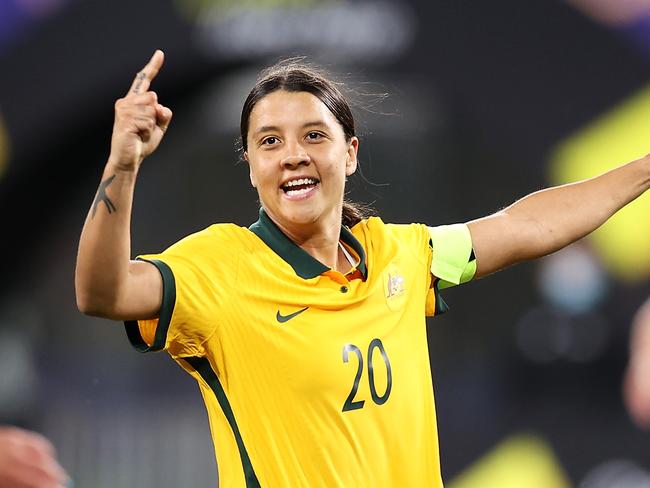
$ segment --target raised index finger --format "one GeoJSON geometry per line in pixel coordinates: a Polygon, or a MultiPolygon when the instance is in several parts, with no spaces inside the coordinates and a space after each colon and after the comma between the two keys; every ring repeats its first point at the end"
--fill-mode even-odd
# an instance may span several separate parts
{"type": "Polygon", "coordinates": [[[149,88],[152,81],[158,73],[164,61],[164,53],[160,50],[156,50],[146,66],[137,74],[127,95],[145,93],[149,88]]]}

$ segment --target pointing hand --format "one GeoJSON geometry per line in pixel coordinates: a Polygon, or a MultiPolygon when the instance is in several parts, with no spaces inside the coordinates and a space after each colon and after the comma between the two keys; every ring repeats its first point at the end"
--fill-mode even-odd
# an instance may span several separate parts
{"type": "Polygon", "coordinates": [[[153,152],[159,145],[172,118],[172,111],[158,102],[157,94],[149,89],[152,82],[162,67],[164,60],[164,53],[158,49],[147,64],[136,76],[127,94],[115,103],[115,116],[109,161],[119,169],[131,171],[136,171],[143,159],[153,152]]]}

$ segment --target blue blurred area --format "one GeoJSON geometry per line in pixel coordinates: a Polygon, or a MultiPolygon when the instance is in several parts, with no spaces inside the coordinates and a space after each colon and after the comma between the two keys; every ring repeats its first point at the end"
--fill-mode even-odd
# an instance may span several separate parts
{"type": "MultiPolygon", "coordinates": [[[[556,144],[648,83],[648,58],[636,44],[645,34],[628,43],[622,29],[595,22],[562,1],[399,1],[247,2],[184,2],[168,0],[70,2],[39,17],[29,17],[16,0],[0,2],[0,109],[12,149],[8,169],[0,179],[2,279],[0,286],[0,341],[10,353],[0,355],[0,420],[38,429],[53,439],[77,486],[211,486],[216,478],[207,420],[197,387],[163,354],[143,357],[130,349],[120,324],[84,317],[76,310],[73,286],[74,261],[79,234],[109,151],[113,106],[156,47],[166,50],[166,63],[154,86],[162,102],[174,109],[174,120],[160,150],[145,163],[138,183],[133,216],[133,254],[159,251],[181,237],[215,222],[232,221],[246,226],[256,219],[258,201],[234,149],[241,104],[259,69],[282,57],[304,54],[342,76],[356,99],[363,175],[350,180],[351,198],[372,203],[385,221],[439,224],[469,220],[496,211],[525,193],[544,187],[548,155],[556,144]],[[376,93],[391,95],[379,105],[376,93]]],[[[650,470],[649,438],[630,423],[620,398],[621,378],[627,355],[627,331],[634,311],[650,292],[649,283],[624,284],[605,274],[593,257],[522,265],[446,293],[451,312],[429,323],[429,342],[438,413],[443,472],[449,480],[514,431],[534,431],[545,439],[576,487],[609,459],[627,460],[641,470],[650,470]],[[581,294],[557,293],[563,276],[598,280],[581,294]]],[[[590,253],[588,245],[575,252],[590,253]]]]}
{"type": "Polygon", "coordinates": [[[71,0],[3,0],[0,3],[0,54],[5,50],[9,49],[16,43],[29,36],[38,23],[46,20],[58,10],[71,0]]]}
{"type": "Polygon", "coordinates": [[[23,30],[28,23],[28,16],[16,3],[10,0],[5,0],[0,5],[0,49],[2,49],[23,30]]]}

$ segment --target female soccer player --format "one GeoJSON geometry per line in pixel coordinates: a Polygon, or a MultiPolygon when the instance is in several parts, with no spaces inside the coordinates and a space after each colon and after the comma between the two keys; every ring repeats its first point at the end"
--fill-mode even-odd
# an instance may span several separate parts
{"type": "Polygon", "coordinates": [[[130,340],[140,351],[165,350],[198,381],[207,407],[222,486],[342,486],[442,486],[432,385],[425,329],[425,317],[445,309],[436,290],[490,274],[514,263],[549,254],[592,232],[617,210],[650,188],[650,158],[640,159],[590,180],[533,193],[493,215],[464,224],[431,228],[424,225],[389,225],[376,217],[364,218],[343,199],[346,177],[356,172],[358,143],[349,105],[333,83],[315,71],[288,62],[264,72],[244,103],[241,121],[242,146],[261,205],[259,220],[248,228],[219,223],[184,239],[162,253],[130,260],[130,216],[135,181],[142,161],[158,147],[173,113],[159,102],[149,86],[164,62],[159,50],[136,78],[128,94],[117,102],[111,150],[99,189],[82,231],[76,273],[78,308],[88,314],[124,320],[130,340]]]}

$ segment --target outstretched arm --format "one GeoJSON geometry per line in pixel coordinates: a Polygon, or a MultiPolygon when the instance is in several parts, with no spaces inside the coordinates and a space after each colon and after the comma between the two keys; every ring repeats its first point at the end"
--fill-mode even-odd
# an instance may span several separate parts
{"type": "Polygon", "coordinates": [[[538,191],[523,198],[501,211],[489,216],[468,223],[477,262],[476,277],[482,277],[515,263],[540,257],[552,253],[583,237],[596,229],[617,211],[650,188],[650,156],[646,156],[591,179],[538,191]]]}
{"type": "Polygon", "coordinates": [[[115,115],[110,154],[99,187],[84,224],[79,245],[75,278],[77,305],[82,312],[113,319],[143,319],[157,316],[161,304],[162,280],[154,266],[145,262],[131,261],[130,225],[133,196],[137,174],[143,159],[154,151],[159,145],[172,117],[171,110],[158,103],[156,92],[149,91],[150,84],[162,66],[164,59],[163,51],[156,51],[150,61],[136,77],[128,93],[115,103],[115,115]]]}

